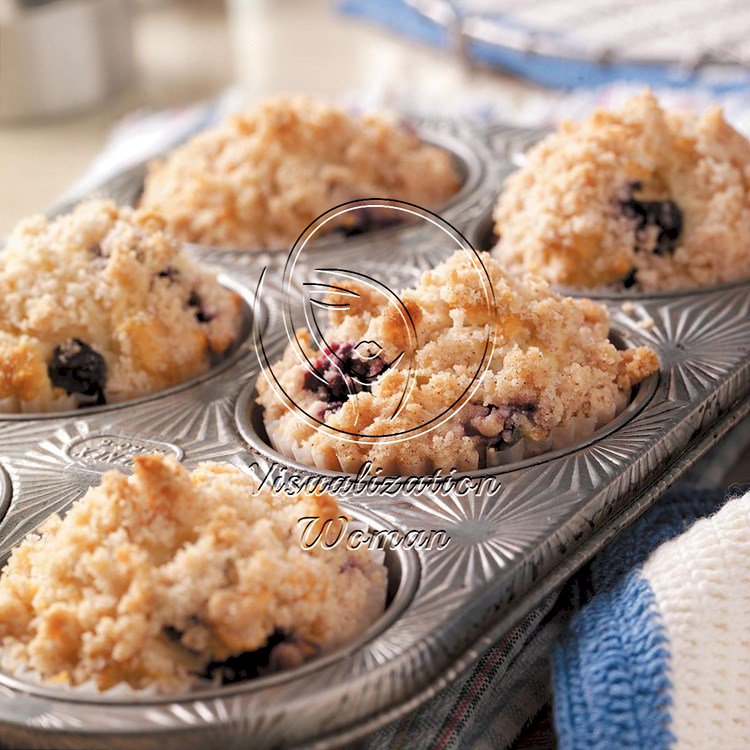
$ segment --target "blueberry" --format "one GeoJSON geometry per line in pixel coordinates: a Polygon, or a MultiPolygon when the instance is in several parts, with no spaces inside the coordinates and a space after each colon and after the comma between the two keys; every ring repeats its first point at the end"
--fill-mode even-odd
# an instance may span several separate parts
{"type": "Polygon", "coordinates": [[[490,409],[499,409],[504,419],[504,428],[492,446],[497,449],[501,449],[516,442],[520,437],[520,425],[521,417],[531,421],[537,408],[536,403],[526,402],[527,403],[510,404],[499,406],[490,405],[490,409]]]}
{"type": "Polygon", "coordinates": [[[351,394],[370,391],[373,381],[385,372],[388,367],[387,363],[378,356],[365,360],[356,355],[352,344],[336,344],[317,359],[313,365],[314,371],[305,373],[303,384],[305,389],[316,393],[319,399],[327,403],[326,414],[339,410],[351,394]]]}
{"type": "Polygon", "coordinates": [[[346,237],[353,237],[361,235],[371,231],[375,226],[375,221],[371,212],[367,209],[362,208],[356,211],[352,212],[353,219],[353,223],[342,227],[340,232],[346,237]]]}
{"type": "Polygon", "coordinates": [[[624,288],[629,289],[633,287],[637,282],[637,269],[633,267],[623,279],[621,283],[624,288]]]}
{"type": "Polygon", "coordinates": [[[213,316],[206,313],[202,305],[202,301],[199,295],[195,291],[191,291],[187,304],[190,307],[196,308],[195,317],[201,323],[209,323],[213,318],[213,316]]]}
{"type": "Polygon", "coordinates": [[[212,661],[207,664],[200,676],[209,679],[220,678],[222,684],[231,684],[258,677],[268,671],[270,664],[273,648],[289,639],[283,631],[276,629],[269,637],[267,642],[262,648],[232,656],[220,661],[212,661]]]}
{"type": "MultiPolygon", "coordinates": [[[[653,226],[659,228],[653,253],[657,255],[670,254],[674,253],[676,245],[683,228],[683,219],[682,212],[678,205],[672,200],[655,201],[642,201],[633,197],[632,192],[642,186],[638,182],[628,185],[629,196],[619,202],[622,214],[634,222],[637,234],[653,226]]],[[[639,240],[636,240],[636,252],[644,249],[639,240]]]]}
{"type": "Polygon", "coordinates": [[[78,339],[69,339],[55,348],[52,358],[48,366],[48,375],[53,385],[62,388],[70,395],[74,393],[95,398],[96,405],[102,405],[106,403],[104,392],[106,380],[106,363],[103,357],[86,343],[78,339]]]}
{"type": "Polygon", "coordinates": [[[165,626],[162,630],[170,642],[179,644],[183,635],[181,631],[177,629],[172,626],[165,626]]]}
{"type": "Polygon", "coordinates": [[[503,420],[503,428],[497,436],[489,437],[482,434],[470,424],[465,425],[466,434],[480,437],[481,441],[486,443],[488,447],[500,450],[516,442],[520,436],[520,424],[521,418],[532,419],[537,408],[536,404],[529,402],[524,403],[496,405],[492,404],[481,408],[485,410],[480,416],[487,417],[495,411],[498,411],[503,420]]]}
{"type": "Polygon", "coordinates": [[[158,273],[158,277],[162,278],[166,278],[172,283],[176,282],[179,278],[179,271],[171,266],[169,266],[164,269],[158,273]]]}

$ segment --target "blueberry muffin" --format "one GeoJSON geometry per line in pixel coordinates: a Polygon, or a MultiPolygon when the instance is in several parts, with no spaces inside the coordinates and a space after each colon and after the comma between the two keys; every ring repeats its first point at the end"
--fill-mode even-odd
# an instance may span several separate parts
{"type": "Polygon", "coordinates": [[[606,286],[647,291],[670,290],[715,284],[750,276],[750,143],[726,123],[719,108],[698,115],[664,111],[650,92],[630,99],[619,111],[598,110],[581,123],[568,122],[529,151],[522,168],[508,177],[494,214],[495,230],[500,239],[493,253],[511,270],[537,273],[557,284],[589,288],[606,286]]]}
{"type": "MultiPolygon", "coordinates": [[[[231,117],[217,128],[200,134],[170,154],[164,161],[150,164],[141,205],[156,209],[165,217],[171,230],[182,240],[208,245],[243,248],[287,248],[314,219],[339,203],[360,198],[395,198],[436,209],[458,190],[459,182],[450,153],[424,143],[407,127],[389,115],[352,116],[340,109],[304,96],[272,98],[246,114],[231,117]]],[[[380,221],[392,219],[391,211],[378,216],[358,211],[329,226],[347,233],[361,233],[380,221]]]]}
{"type": "Polygon", "coordinates": [[[609,323],[606,309],[588,300],[565,298],[551,292],[545,280],[530,278],[523,281],[505,272],[499,263],[486,254],[481,255],[494,291],[494,304],[487,305],[481,275],[467,253],[459,251],[446,262],[423,275],[415,288],[398,293],[404,308],[398,310],[372,288],[351,286],[343,290],[349,305],[343,308],[335,292],[331,292],[330,324],[324,332],[324,349],[315,348],[307,331],[298,331],[299,348],[290,344],[281,361],[266,369],[259,383],[258,401],[263,408],[266,431],[275,448],[289,457],[327,469],[358,472],[370,461],[372,471],[389,474],[422,475],[435,471],[470,470],[503,463],[571,443],[592,433],[596,427],[612,419],[627,401],[632,386],[658,369],[656,354],[646,347],[618,351],[608,339],[609,323]],[[413,320],[413,330],[402,323],[413,320]]]}
{"type": "Polygon", "coordinates": [[[220,356],[232,345],[239,331],[241,299],[218,284],[215,274],[191,261],[165,229],[164,222],[152,211],[116,207],[111,203],[94,201],[79,206],[74,212],[52,221],[39,216],[21,223],[13,232],[0,256],[0,412],[37,412],[113,403],[152,393],[207,371],[212,356],[220,356]]]}
{"type": "Polygon", "coordinates": [[[14,549],[0,577],[0,651],[5,670],[67,686],[93,685],[101,691],[119,685],[169,692],[203,684],[206,679],[228,684],[296,665],[354,639],[376,620],[385,607],[387,574],[375,552],[345,545],[303,547],[301,518],[316,516],[321,529],[327,519],[340,524],[341,511],[334,499],[324,494],[276,495],[236,468],[207,462],[190,471],[173,459],[156,454],[136,458],[133,476],[110,472],[61,518],[55,514],[14,549]]]}

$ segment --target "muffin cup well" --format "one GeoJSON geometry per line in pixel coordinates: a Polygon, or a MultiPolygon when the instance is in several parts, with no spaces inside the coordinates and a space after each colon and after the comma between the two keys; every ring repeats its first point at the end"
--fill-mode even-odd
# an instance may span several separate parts
{"type": "MultiPolygon", "coordinates": [[[[557,427],[543,440],[520,439],[503,450],[486,449],[480,455],[481,468],[466,472],[460,472],[460,476],[474,476],[514,470],[553,459],[577,450],[620,427],[635,416],[648,403],[656,388],[659,379],[657,372],[640,383],[629,393],[623,393],[612,412],[577,418],[565,425],[557,427]]],[[[265,421],[262,407],[257,403],[256,381],[251,381],[245,387],[238,398],[235,414],[240,434],[252,449],[274,463],[307,473],[311,472],[330,476],[357,475],[362,467],[344,465],[331,469],[329,465],[330,455],[318,455],[311,447],[289,439],[276,423],[265,421]]],[[[614,329],[610,333],[610,339],[619,350],[627,347],[626,338],[614,329]]],[[[400,472],[398,465],[383,467],[382,474],[392,476],[408,476],[410,472],[400,472]]]]}
{"type": "MultiPolygon", "coordinates": [[[[417,130],[423,142],[441,148],[451,154],[460,183],[460,189],[443,204],[434,208],[437,213],[459,217],[463,209],[472,201],[486,174],[486,153],[473,130],[442,122],[439,126],[417,124],[417,130]]],[[[135,207],[139,204],[148,170],[148,160],[132,167],[103,185],[96,191],[98,196],[111,199],[121,204],[135,207]]],[[[343,236],[334,232],[323,236],[311,245],[311,250],[327,251],[341,249],[349,249],[369,242],[391,240],[415,227],[409,222],[403,221],[396,224],[374,228],[355,236],[343,236]]],[[[200,257],[209,257],[221,262],[223,256],[227,257],[248,255],[270,257],[287,254],[292,245],[292,241],[286,246],[272,248],[219,246],[187,242],[183,243],[184,247],[200,257]]],[[[73,208],[71,204],[64,204],[55,208],[50,215],[57,215],[73,208]]],[[[368,198],[384,196],[362,196],[368,198]]],[[[300,227],[301,234],[305,227],[300,227]]]]}
{"type": "Polygon", "coordinates": [[[165,389],[136,398],[98,406],[78,406],[74,396],[70,396],[63,402],[70,408],[58,410],[41,411],[36,409],[37,404],[29,402],[25,411],[18,410],[19,402],[15,398],[0,399],[0,420],[28,420],[70,418],[109,411],[147,402],[181,391],[208,380],[226,369],[239,360],[245,353],[251,341],[253,328],[264,330],[268,322],[269,316],[265,303],[260,299],[247,287],[221,273],[216,277],[223,287],[238,294],[241,299],[240,327],[236,339],[227,351],[220,355],[211,355],[209,359],[209,367],[206,372],[165,389]],[[260,318],[255,320],[254,310],[260,318]]]}
{"type": "MultiPolygon", "coordinates": [[[[0,684],[32,694],[76,702],[95,703],[162,703],[183,698],[196,699],[218,697],[270,687],[288,681],[338,660],[353,652],[385,630],[396,621],[412,600],[420,578],[420,566],[418,554],[412,549],[389,546],[383,549],[369,550],[376,561],[384,563],[387,571],[387,591],[384,611],[368,628],[352,641],[306,661],[300,666],[282,670],[259,677],[223,685],[207,679],[198,680],[179,693],[162,693],[155,688],[135,689],[125,684],[119,684],[106,691],[100,691],[92,680],[76,686],[55,685],[45,682],[39,675],[0,651],[0,684]]],[[[342,510],[352,519],[348,529],[368,529],[375,531],[393,528],[384,519],[370,511],[339,501],[342,510]]],[[[10,553],[6,553],[2,562],[3,567],[10,553]]]]}
{"type": "MultiPolygon", "coordinates": [[[[701,287],[692,287],[684,289],[660,291],[654,290],[649,291],[629,289],[616,285],[589,288],[585,287],[573,287],[555,284],[551,284],[552,288],[559,293],[571,297],[584,297],[600,300],[622,301],[659,298],[674,299],[703,294],[709,294],[717,291],[733,289],[748,283],[749,279],[745,278],[721,284],[701,287]]],[[[474,223],[468,230],[468,237],[475,248],[479,251],[491,252],[497,243],[498,238],[494,233],[494,225],[493,214],[496,200],[474,223]]]]}

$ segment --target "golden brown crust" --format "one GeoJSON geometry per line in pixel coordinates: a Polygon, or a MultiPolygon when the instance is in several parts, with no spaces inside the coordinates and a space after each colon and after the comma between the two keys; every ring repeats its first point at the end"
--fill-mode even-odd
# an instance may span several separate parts
{"type": "Polygon", "coordinates": [[[726,123],[719,108],[711,109],[700,116],[664,112],[653,95],[647,92],[628,101],[620,111],[598,110],[581,123],[567,122],[527,153],[523,167],[508,178],[494,214],[496,232],[500,238],[494,254],[513,271],[538,273],[556,284],[591,287],[625,283],[646,290],[667,290],[715,284],[750,276],[750,143],[726,123]],[[632,197],[640,201],[673,201],[682,213],[682,230],[668,250],[658,251],[656,227],[641,228],[621,205],[632,197]]]}
{"type": "Polygon", "coordinates": [[[355,118],[342,110],[306,96],[271,98],[249,113],[230,117],[217,128],[200,134],[168,156],[165,161],[151,164],[141,204],[160,210],[172,230],[182,240],[210,245],[245,248],[287,248],[310,222],[337,204],[357,198],[395,198],[434,208],[447,200],[458,188],[458,181],[450,154],[420,141],[416,135],[389,116],[367,115],[355,118]]]}
{"type": "Polygon", "coordinates": [[[50,517],[39,532],[16,546],[0,578],[0,641],[6,664],[27,668],[46,679],[73,686],[92,681],[102,690],[122,682],[136,688],[178,689],[189,684],[210,661],[262,648],[276,630],[288,635],[287,650],[309,654],[324,652],[359,635],[383,610],[386,584],[385,570],[366,549],[352,550],[343,545],[302,549],[300,518],[338,519],[341,512],[335,500],[327,495],[278,496],[232,466],[206,463],[189,472],[172,458],[151,455],[137,458],[133,477],[111,472],[70,509],[64,518],[50,517]]]}
{"type": "Polygon", "coordinates": [[[425,273],[416,288],[398,293],[415,320],[417,345],[409,351],[404,326],[395,326],[394,310],[381,299],[363,292],[350,311],[335,311],[324,341],[338,353],[333,357],[317,351],[304,331],[298,337],[310,360],[333,386],[330,395],[301,363],[291,347],[271,369],[289,398],[279,398],[279,386],[272,387],[270,373],[259,381],[259,402],[264,408],[265,424],[282,451],[304,455],[322,468],[356,471],[368,460],[385,471],[405,474],[480,468],[482,450],[498,441],[511,442],[521,437],[542,440],[553,430],[591,417],[600,423],[612,418],[632,386],[659,368],[655,353],[645,347],[620,352],[608,341],[609,321],[605,308],[588,300],[559,297],[540,279],[519,280],[504,272],[499,263],[487,255],[482,256],[495,294],[495,311],[487,307],[480,276],[466,254],[460,251],[439,267],[425,273]],[[402,351],[406,356],[374,380],[371,388],[342,397],[342,381],[326,362],[350,356],[343,348],[374,340],[383,348],[382,361],[393,362],[402,351]],[[408,431],[429,423],[472,389],[493,324],[497,336],[489,367],[469,401],[440,426],[407,440],[385,442],[368,438],[408,431]],[[302,420],[300,409],[325,424],[318,430],[310,419],[302,420]],[[406,405],[393,417],[411,381],[406,405]]]}
{"type": "Polygon", "coordinates": [[[239,327],[241,299],[218,284],[214,274],[191,261],[165,229],[164,222],[151,211],[115,207],[112,203],[93,201],[80,206],[72,213],[52,221],[37,216],[22,223],[12,233],[0,257],[0,411],[45,411],[77,406],[77,396],[51,383],[47,370],[56,349],[78,339],[92,349],[106,362],[106,382],[103,395],[108,403],[148,394],[206,371],[212,354],[222,354],[236,337],[239,327]]]}

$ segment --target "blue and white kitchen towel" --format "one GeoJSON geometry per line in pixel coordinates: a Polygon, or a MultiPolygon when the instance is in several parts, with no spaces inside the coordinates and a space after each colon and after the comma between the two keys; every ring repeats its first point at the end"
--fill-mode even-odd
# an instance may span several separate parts
{"type": "Polygon", "coordinates": [[[690,492],[664,501],[608,548],[592,566],[592,582],[597,595],[571,621],[553,657],[553,683],[555,720],[560,750],[710,750],[740,750],[750,748],[750,493],[730,500],[713,516],[699,520],[682,533],[692,520],[716,509],[716,493],[690,492]]]}

